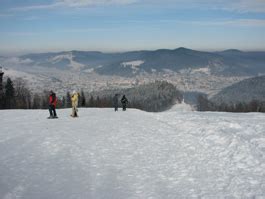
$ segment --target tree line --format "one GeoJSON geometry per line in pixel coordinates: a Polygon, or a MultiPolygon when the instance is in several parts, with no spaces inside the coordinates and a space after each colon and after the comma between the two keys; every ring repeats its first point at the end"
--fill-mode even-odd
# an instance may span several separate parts
{"type": "Polygon", "coordinates": [[[248,102],[227,103],[221,102],[223,103],[217,103],[212,101],[208,99],[206,95],[199,95],[197,99],[197,110],[200,111],[209,111],[228,112],[265,112],[265,101],[256,100],[252,100],[248,102]]]}
{"type": "Polygon", "coordinates": [[[0,107],[2,109],[12,109],[16,108],[21,109],[27,109],[32,108],[32,95],[30,91],[26,86],[26,85],[25,81],[21,79],[17,79],[14,81],[11,80],[11,78],[7,78],[6,82],[3,83],[3,89],[4,90],[0,91],[0,100],[1,98],[0,107]]]}
{"type": "Polygon", "coordinates": [[[181,102],[183,98],[183,93],[177,90],[175,86],[170,83],[166,81],[156,81],[151,83],[140,85],[136,87],[125,89],[108,90],[93,92],[90,95],[90,97],[97,96],[105,102],[109,100],[112,104],[112,99],[114,94],[118,94],[121,99],[122,95],[126,95],[129,102],[128,107],[130,108],[134,108],[146,111],[152,112],[156,112],[163,111],[169,108],[177,102],[181,102]]]}
{"type": "MultiPolygon", "coordinates": [[[[176,101],[179,102],[182,100],[182,93],[176,89],[173,85],[165,81],[157,81],[152,83],[141,85],[137,87],[128,89],[106,90],[98,92],[85,93],[82,89],[79,95],[79,107],[97,107],[101,108],[108,107],[113,107],[113,97],[116,93],[120,95],[120,99],[125,93],[129,101],[128,108],[134,108],[152,112],[156,112],[165,110],[171,107],[176,101]]],[[[27,86],[25,81],[22,79],[16,79],[12,82],[11,78],[7,78],[6,82],[4,82],[3,89],[2,93],[0,97],[1,101],[0,106],[1,109],[48,109],[49,90],[45,90],[41,93],[32,93],[27,86]]],[[[62,97],[58,97],[57,108],[71,108],[71,95],[69,91],[62,97]]]]}
{"type": "MultiPolygon", "coordinates": [[[[129,101],[128,107],[153,112],[163,111],[171,107],[175,102],[182,102],[183,94],[179,91],[171,84],[165,81],[157,81],[152,83],[141,85],[137,87],[126,89],[107,90],[88,93],[85,93],[82,89],[79,95],[79,107],[96,107],[100,108],[109,107],[113,107],[113,97],[116,93],[120,95],[120,99],[123,94],[125,94],[129,101]]],[[[13,80],[9,77],[3,84],[3,89],[0,93],[0,109],[48,109],[49,90],[45,90],[41,93],[32,93],[27,86],[25,81],[20,78],[13,80]]],[[[208,99],[207,95],[199,94],[197,98],[197,110],[202,111],[236,112],[265,112],[265,101],[253,100],[249,102],[227,103],[220,103],[214,102],[208,99]]],[[[62,97],[58,97],[57,108],[71,108],[71,95],[69,91],[62,97]]]]}

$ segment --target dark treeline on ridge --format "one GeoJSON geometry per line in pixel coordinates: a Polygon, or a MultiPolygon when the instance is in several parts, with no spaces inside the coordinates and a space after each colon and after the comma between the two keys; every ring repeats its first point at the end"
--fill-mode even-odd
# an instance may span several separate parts
{"type": "MultiPolygon", "coordinates": [[[[171,107],[174,103],[182,101],[182,93],[175,88],[175,86],[165,81],[155,81],[157,82],[141,85],[137,87],[126,89],[108,90],[89,93],[85,93],[82,89],[79,95],[79,107],[97,107],[102,108],[109,107],[113,107],[113,98],[115,94],[119,94],[119,99],[121,99],[122,95],[126,95],[129,101],[128,108],[134,108],[152,112],[156,112],[165,110],[171,107]]],[[[32,94],[26,85],[26,82],[21,79],[17,79],[13,81],[9,78],[7,78],[6,82],[3,83],[3,87],[0,98],[1,102],[0,105],[0,109],[47,109],[48,105],[49,91],[45,90],[41,93],[32,94]]],[[[57,108],[71,108],[71,95],[68,91],[65,96],[58,98],[57,108]]]]}
{"type": "MultiPolygon", "coordinates": [[[[157,112],[166,110],[176,103],[180,103],[183,98],[183,93],[177,90],[175,86],[165,81],[155,81],[155,82],[138,86],[133,88],[110,90],[96,91],[88,93],[82,90],[79,94],[79,107],[103,108],[107,108],[113,107],[113,96],[118,93],[119,99],[125,94],[129,102],[128,108],[134,108],[151,112],[157,112]]],[[[3,81],[2,89],[0,92],[0,109],[47,109],[48,107],[49,90],[45,90],[41,93],[32,93],[28,88],[25,81],[21,78],[15,79],[13,82],[9,77],[4,83],[3,81]]],[[[198,111],[208,111],[231,112],[265,112],[265,101],[257,100],[253,100],[249,102],[225,103],[218,103],[207,98],[207,95],[199,94],[197,96],[197,102],[196,106],[198,111]]],[[[71,95],[68,91],[65,96],[58,98],[57,108],[71,108],[71,95]]],[[[121,107],[121,102],[118,106],[121,107]]]]}
{"type": "Polygon", "coordinates": [[[197,99],[197,110],[200,111],[209,111],[228,112],[265,112],[265,101],[255,100],[253,100],[249,102],[245,102],[229,103],[220,103],[214,102],[208,99],[206,95],[199,95],[197,99]]]}

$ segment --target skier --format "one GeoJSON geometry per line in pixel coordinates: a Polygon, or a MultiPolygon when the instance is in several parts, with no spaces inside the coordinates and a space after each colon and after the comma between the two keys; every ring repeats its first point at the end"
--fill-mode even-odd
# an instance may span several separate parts
{"type": "Polygon", "coordinates": [[[128,103],[128,101],[126,97],[125,96],[124,94],[121,100],[122,105],[123,109],[123,111],[126,111],[126,107],[128,103]]]}
{"type": "Polygon", "coordinates": [[[49,97],[49,109],[50,117],[49,115],[48,119],[57,118],[58,118],[56,112],[55,107],[56,109],[57,99],[56,95],[51,89],[49,97]]]}
{"type": "Polygon", "coordinates": [[[75,91],[74,90],[71,96],[72,108],[72,112],[71,116],[74,117],[78,117],[77,113],[78,111],[77,107],[78,105],[78,93],[75,91]]]}
{"type": "Polygon", "coordinates": [[[113,99],[113,105],[115,109],[115,112],[118,111],[118,94],[115,94],[114,98],[113,99]]]}

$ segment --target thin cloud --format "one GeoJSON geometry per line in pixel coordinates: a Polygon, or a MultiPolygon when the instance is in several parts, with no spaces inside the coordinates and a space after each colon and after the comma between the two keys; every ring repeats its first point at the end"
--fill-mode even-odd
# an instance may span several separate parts
{"type": "Polygon", "coordinates": [[[25,11],[34,10],[49,9],[72,8],[81,8],[97,6],[125,5],[131,5],[133,4],[150,6],[155,5],[163,6],[166,5],[174,5],[178,7],[176,8],[183,9],[181,8],[190,9],[188,8],[194,9],[196,8],[201,9],[222,10],[226,10],[236,12],[256,12],[265,13],[265,0],[163,0],[165,1],[157,0],[54,0],[54,2],[50,4],[32,5],[21,7],[16,7],[11,10],[25,11]]]}
{"type": "Polygon", "coordinates": [[[92,0],[56,0],[54,3],[50,4],[33,5],[29,6],[19,7],[14,8],[11,10],[24,11],[37,10],[48,9],[63,8],[72,7],[78,8],[96,6],[101,6],[120,5],[127,5],[132,4],[138,2],[138,0],[96,0],[98,1],[92,0]]]}
{"type": "MultiPolygon", "coordinates": [[[[181,24],[199,25],[200,26],[225,26],[242,27],[265,27],[265,20],[253,19],[237,19],[235,20],[225,20],[207,21],[175,21],[176,23],[181,24]]],[[[164,22],[166,22],[165,20],[164,22]]]]}
{"type": "Polygon", "coordinates": [[[254,26],[259,27],[263,26],[261,27],[265,27],[265,20],[253,19],[239,19],[237,20],[227,21],[223,24],[225,25],[229,25],[242,26],[249,26],[247,27],[252,26],[252,27],[254,26]]]}
{"type": "Polygon", "coordinates": [[[4,17],[2,18],[7,17],[11,17],[15,15],[9,14],[0,14],[0,17],[4,17]]]}
{"type": "Polygon", "coordinates": [[[40,20],[41,18],[37,16],[31,16],[23,18],[23,20],[28,21],[40,20]]]}
{"type": "Polygon", "coordinates": [[[265,0],[164,0],[163,2],[160,0],[143,0],[140,2],[149,5],[155,4],[158,5],[175,5],[180,9],[184,8],[187,9],[191,8],[194,9],[196,8],[201,9],[221,10],[225,10],[239,12],[261,12],[261,13],[265,12],[265,0]]]}
{"type": "Polygon", "coordinates": [[[227,9],[233,9],[240,12],[265,12],[265,1],[263,0],[235,0],[231,2],[231,8],[227,7],[227,9]]]}
{"type": "Polygon", "coordinates": [[[138,0],[96,0],[98,1],[92,0],[58,0],[57,3],[70,7],[84,7],[88,6],[105,5],[126,5],[138,2],[138,0]]]}
{"type": "Polygon", "coordinates": [[[34,5],[29,6],[17,7],[13,8],[10,10],[17,11],[24,11],[37,10],[48,9],[52,9],[56,8],[60,6],[60,4],[56,3],[52,3],[54,4],[50,4],[34,5]]]}
{"type": "MultiPolygon", "coordinates": [[[[265,27],[265,19],[232,19],[208,20],[203,20],[199,21],[193,20],[185,20],[165,19],[161,20],[155,20],[156,25],[160,26],[162,24],[178,24],[189,25],[208,26],[232,26],[237,27],[241,26],[250,27],[265,27]]],[[[147,23],[150,24],[150,21],[138,20],[129,20],[128,23],[139,24],[146,25],[147,23]]]]}
{"type": "Polygon", "coordinates": [[[71,33],[84,33],[91,32],[102,31],[106,31],[113,30],[113,28],[80,28],[78,29],[71,29],[57,30],[56,32],[71,33]]]}
{"type": "Polygon", "coordinates": [[[15,36],[31,36],[39,34],[36,32],[21,32],[17,31],[19,32],[0,32],[0,35],[4,35],[15,36]]]}
{"type": "Polygon", "coordinates": [[[58,33],[82,33],[102,31],[108,31],[117,29],[118,28],[114,28],[110,27],[111,28],[82,28],[64,29],[56,29],[52,31],[46,31],[36,32],[32,31],[24,32],[19,31],[9,32],[0,32],[0,35],[18,36],[37,36],[41,34],[58,33]]]}

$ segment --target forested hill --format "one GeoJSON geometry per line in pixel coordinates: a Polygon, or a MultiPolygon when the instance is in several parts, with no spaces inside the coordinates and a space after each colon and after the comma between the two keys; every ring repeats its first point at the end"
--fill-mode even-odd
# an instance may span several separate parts
{"type": "Polygon", "coordinates": [[[165,81],[155,81],[157,82],[142,85],[135,87],[127,89],[106,90],[102,91],[94,92],[90,94],[87,106],[91,106],[91,98],[95,103],[98,97],[99,100],[103,100],[103,107],[109,101],[112,105],[112,99],[115,94],[119,94],[120,98],[125,94],[129,101],[129,107],[137,108],[143,110],[153,112],[163,111],[169,108],[176,103],[180,103],[182,101],[183,95],[179,90],[177,90],[175,86],[165,81]],[[105,100],[105,104],[104,103],[105,100]]]}
{"type": "Polygon", "coordinates": [[[211,97],[211,101],[218,103],[237,103],[242,102],[247,103],[253,100],[264,101],[265,101],[265,76],[260,76],[258,77],[250,78],[242,81],[226,88],[224,89],[212,98],[211,97]]]}

